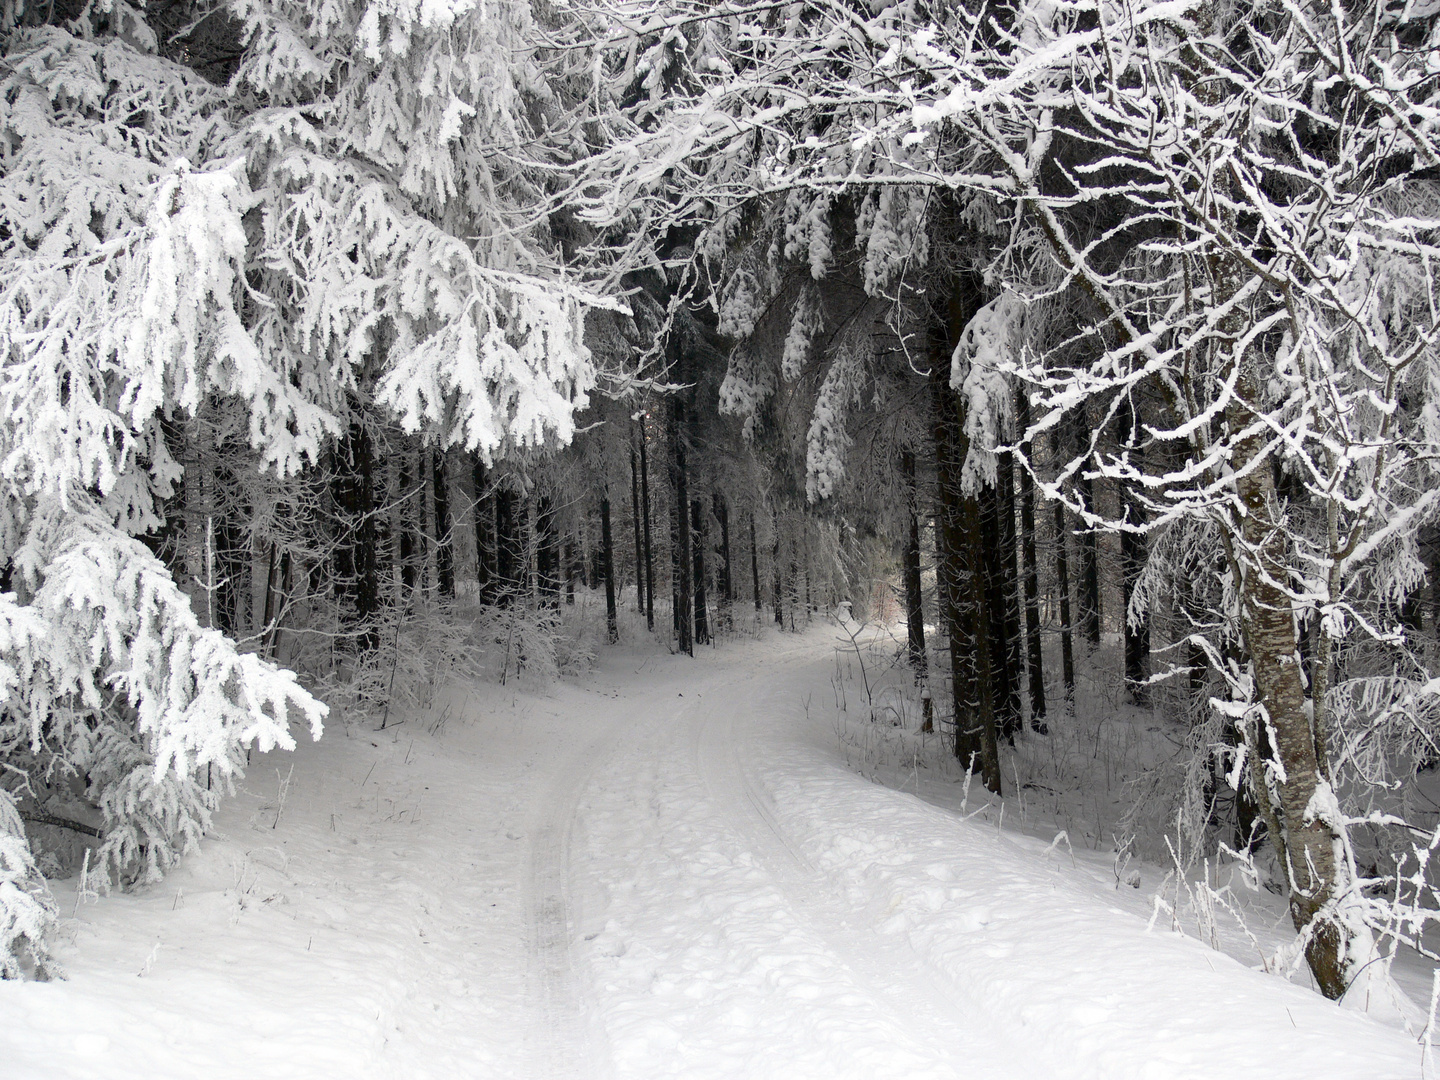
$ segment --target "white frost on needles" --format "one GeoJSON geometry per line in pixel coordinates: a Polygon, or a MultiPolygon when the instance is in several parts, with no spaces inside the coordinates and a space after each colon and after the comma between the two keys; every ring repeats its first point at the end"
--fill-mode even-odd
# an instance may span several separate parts
{"type": "Polygon", "coordinates": [[[996,455],[1012,425],[1012,398],[1008,377],[1013,368],[1019,329],[1026,312],[1024,301],[1014,293],[1006,292],[979,310],[966,327],[952,355],[950,382],[953,389],[959,391],[965,403],[964,431],[970,447],[962,470],[962,489],[969,493],[994,484],[996,479],[996,455]]]}

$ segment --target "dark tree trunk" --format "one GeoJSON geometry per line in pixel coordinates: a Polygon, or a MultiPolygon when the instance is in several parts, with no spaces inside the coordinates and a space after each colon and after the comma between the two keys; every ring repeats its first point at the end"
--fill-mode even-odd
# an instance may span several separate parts
{"type": "Polygon", "coordinates": [[[1063,503],[1057,502],[1054,511],[1056,538],[1056,559],[1061,627],[1062,674],[1067,699],[1073,699],[1075,676],[1073,650],[1068,552],[1068,531],[1063,503]]]}
{"type": "Polygon", "coordinates": [[[434,493],[436,540],[436,562],[437,584],[442,596],[453,598],[455,594],[454,565],[449,503],[448,481],[445,457],[441,452],[435,451],[432,456],[432,466],[434,493]]]}
{"type": "Polygon", "coordinates": [[[803,567],[805,588],[804,599],[805,622],[807,626],[811,619],[811,614],[815,610],[812,591],[813,565],[812,557],[813,553],[810,542],[810,526],[807,518],[802,532],[803,544],[803,567]]]}
{"type": "Polygon", "coordinates": [[[564,546],[565,603],[573,607],[575,600],[575,582],[577,575],[575,560],[574,542],[573,537],[567,534],[564,546]]]}
{"type": "Polygon", "coordinates": [[[643,613],[645,609],[644,555],[643,548],[637,455],[632,431],[630,447],[630,461],[635,573],[635,598],[637,615],[643,613]]]}
{"type": "Polygon", "coordinates": [[[998,794],[1001,790],[998,755],[985,550],[982,535],[982,510],[978,498],[962,494],[961,473],[969,448],[964,430],[962,401],[949,387],[949,360],[955,343],[984,300],[979,280],[972,275],[955,277],[945,310],[934,312],[930,344],[932,402],[934,406],[938,506],[936,535],[942,611],[949,645],[954,708],[956,756],[971,770],[978,766],[985,787],[998,794]]]}
{"type": "Polygon", "coordinates": [[[553,503],[549,496],[540,496],[537,502],[536,524],[538,535],[537,567],[539,582],[539,590],[544,601],[553,606],[558,606],[560,590],[560,556],[558,531],[553,503]]]}
{"type": "MultiPolygon", "coordinates": [[[[792,542],[790,566],[790,580],[792,592],[789,605],[789,614],[790,630],[795,633],[799,628],[796,617],[796,609],[800,604],[801,600],[800,589],[800,574],[798,561],[795,555],[795,548],[792,542]]],[[[805,612],[805,617],[808,618],[808,612],[805,612]]]]}
{"type": "Polygon", "coordinates": [[[493,497],[489,491],[488,479],[481,459],[477,453],[472,460],[472,479],[476,503],[474,513],[477,573],[477,579],[481,603],[492,604],[496,602],[496,572],[493,522],[495,510],[493,497]]]}
{"type": "Polygon", "coordinates": [[[756,614],[756,623],[758,631],[762,609],[762,602],[759,567],[758,562],[758,548],[757,533],[754,510],[750,515],[750,529],[753,601],[756,614]]]}
{"type": "Polygon", "coordinates": [[[784,625],[783,594],[783,585],[781,563],[781,541],[778,514],[772,513],[772,524],[774,528],[773,556],[772,556],[773,580],[772,584],[773,594],[774,617],[775,623],[783,629],[784,625]]]}
{"type": "MultiPolygon", "coordinates": [[[[1082,521],[1077,537],[1080,547],[1079,586],[1079,630],[1093,649],[1101,643],[1101,604],[1099,584],[1098,542],[1095,531],[1082,521]]],[[[1077,472],[1076,487],[1080,502],[1085,510],[1093,512],[1095,508],[1093,479],[1085,475],[1086,465],[1077,472]]],[[[1089,449],[1089,433],[1084,409],[1076,413],[1076,446],[1083,452],[1089,449]]]]}
{"type": "Polygon", "coordinates": [[[415,534],[409,523],[416,519],[410,509],[412,498],[423,499],[423,494],[414,490],[409,456],[401,453],[398,474],[402,511],[400,515],[399,544],[399,555],[402,585],[407,592],[416,588],[419,578],[416,562],[417,548],[415,534]]]}
{"type": "Polygon", "coordinates": [[[639,430],[639,450],[644,550],[644,570],[646,597],[646,613],[647,631],[654,632],[654,606],[655,584],[651,518],[646,427],[642,414],[639,430]]]}
{"type": "Polygon", "coordinates": [[[422,448],[416,455],[416,504],[419,524],[416,533],[416,564],[418,575],[418,588],[428,591],[431,583],[429,579],[429,560],[432,549],[429,542],[433,517],[430,511],[430,484],[428,480],[427,455],[422,448]]]}
{"type": "Polygon", "coordinates": [[[1125,609],[1124,636],[1124,663],[1126,684],[1132,703],[1145,708],[1151,703],[1148,686],[1150,639],[1148,614],[1138,624],[1129,616],[1134,589],[1143,569],[1146,557],[1144,537],[1125,530],[1120,537],[1122,573],[1125,609]]]}
{"type": "MultiPolygon", "coordinates": [[[[1033,479],[1028,468],[1021,466],[1020,473],[1021,544],[1025,615],[1025,628],[1031,725],[1038,734],[1048,731],[1044,722],[1046,707],[1039,605],[1039,592],[1036,541],[1035,503],[1033,479]]],[[[1023,431],[1028,429],[1030,422],[1029,398],[1023,387],[1016,391],[1017,422],[1023,431]]],[[[1031,459],[1031,448],[1027,439],[1022,448],[1026,461],[1031,459]]]]}
{"type": "Polygon", "coordinates": [[[694,651],[692,597],[694,589],[691,572],[691,539],[689,523],[688,479],[684,438],[684,406],[677,400],[671,401],[672,478],[675,512],[675,563],[678,574],[674,589],[678,649],[691,656],[694,651]]]}
{"type": "Polygon", "coordinates": [[[965,532],[960,487],[960,462],[957,458],[959,404],[948,385],[947,344],[938,331],[933,331],[939,340],[932,343],[930,387],[932,394],[937,501],[935,519],[938,595],[941,621],[949,656],[952,707],[955,724],[954,755],[969,768],[979,764],[981,752],[979,733],[975,720],[977,715],[976,682],[977,653],[970,630],[969,585],[966,563],[969,557],[969,539],[965,532]]]}
{"type": "Polygon", "coordinates": [[[267,620],[267,637],[265,651],[268,658],[275,659],[277,652],[279,633],[286,614],[286,609],[289,602],[289,593],[292,562],[291,553],[287,550],[281,555],[274,610],[267,620]]]}
{"type": "Polygon", "coordinates": [[[720,618],[722,629],[727,632],[733,629],[732,611],[734,598],[733,582],[731,568],[731,552],[728,513],[728,506],[723,496],[717,491],[712,498],[715,516],[719,524],[721,532],[719,579],[720,598],[723,605],[723,612],[720,618]]]}
{"type": "Polygon", "coordinates": [[[934,730],[932,700],[928,690],[928,660],[924,636],[924,619],[921,577],[921,556],[915,455],[907,448],[901,455],[901,471],[905,489],[907,525],[903,546],[902,563],[906,602],[908,655],[914,682],[922,691],[922,732],[929,733],[934,730]]]}
{"type": "Polygon", "coordinates": [[[995,492],[998,581],[1004,648],[1000,670],[1002,680],[997,688],[1000,696],[999,708],[1007,738],[1012,740],[1022,725],[1021,682],[1021,629],[1019,583],[1015,521],[1015,489],[1013,456],[1008,452],[997,455],[997,484],[995,492]]]}
{"type": "Polygon", "coordinates": [[[503,487],[494,494],[496,545],[496,601],[503,606],[512,606],[521,592],[520,574],[523,551],[515,510],[515,493],[503,487]]]}
{"type": "Polygon", "coordinates": [[[356,621],[362,628],[356,642],[359,651],[373,650],[379,643],[373,621],[380,608],[380,594],[376,553],[377,544],[374,487],[374,454],[369,434],[361,423],[352,423],[339,455],[335,500],[342,515],[342,540],[336,547],[336,577],[341,590],[351,600],[356,621]]]}
{"type": "Polygon", "coordinates": [[[602,551],[603,571],[605,582],[608,642],[615,644],[619,642],[618,617],[615,592],[613,546],[610,513],[610,502],[607,494],[601,501],[602,551]]]}
{"type": "MultiPolygon", "coordinates": [[[[680,615],[682,608],[678,592],[680,585],[681,575],[679,561],[680,555],[679,526],[673,502],[668,508],[670,543],[670,582],[672,598],[672,633],[678,643],[681,635],[680,624],[680,615]]],[[[673,457],[670,466],[673,474],[673,457]]]]}
{"type": "Polygon", "coordinates": [[[702,501],[697,499],[690,502],[691,528],[691,543],[693,559],[692,579],[694,603],[695,644],[709,644],[711,640],[707,604],[705,551],[707,543],[707,532],[702,501]]]}
{"type": "MultiPolygon", "coordinates": [[[[974,497],[964,497],[962,510],[964,530],[969,540],[969,563],[971,638],[975,648],[975,711],[966,718],[969,726],[965,741],[967,750],[978,746],[980,770],[984,785],[995,794],[1001,794],[1002,784],[998,758],[998,726],[996,712],[996,666],[987,627],[994,627],[994,617],[988,606],[993,591],[986,586],[983,514],[980,500],[974,497]]],[[[957,744],[961,724],[957,724],[957,744]]]]}
{"type": "Polygon", "coordinates": [[[1008,691],[1010,672],[1008,662],[1010,644],[1005,610],[1003,552],[1000,542],[1001,501],[997,489],[987,488],[980,493],[976,500],[979,505],[981,572],[984,585],[984,600],[987,617],[986,622],[976,624],[986,639],[983,644],[990,657],[989,680],[996,722],[1001,736],[1013,745],[1015,735],[1019,728],[1018,710],[1012,710],[1008,691]]]}

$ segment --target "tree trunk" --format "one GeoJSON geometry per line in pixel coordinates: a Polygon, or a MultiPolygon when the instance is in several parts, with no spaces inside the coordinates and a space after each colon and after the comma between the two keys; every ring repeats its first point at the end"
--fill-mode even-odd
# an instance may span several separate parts
{"type": "Polygon", "coordinates": [[[693,559],[692,579],[694,603],[695,644],[711,644],[706,585],[705,551],[707,542],[707,532],[702,501],[696,498],[690,502],[691,526],[691,543],[693,559]]]}
{"type": "Polygon", "coordinates": [[[694,649],[692,599],[694,587],[691,572],[691,539],[689,523],[688,479],[684,439],[684,406],[677,400],[672,400],[670,413],[672,450],[672,486],[674,493],[675,521],[675,553],[673,561],[677,572],[674,593],[676,609],[675,614],[678,647],[680,651],[693,656],[694,649]]]}
{"type": "MultiPolygon", "coordinates": [[[[1270,466],[1252,464],[1266,452],[1267,430],[1239,439],[1232,457],[1236,493],[1244,512],[1229,517],[1228,549],[1240,596],[1242,631],[1253,666],[1257,701],[1268,718],[1284,779],[1276,779],[1280,804],[1267,821],[1289,879],[1289,907],[1296,930],[1310,934],[1304,953],[1323,994],[1335,1000],[1346,991],[1346,972],[1343,960],[1349,933],[1327,908],[1337,892],[1340,870],[1335,857],[1337,838],[1331,823],[1309,814],[1321,783],[1323,762],[1312,731],[1298,656],[1295,614],[1291,600],[1278,583],[1289,581],[1287,536],[1270,466]]],[[[1235,398],[1225,411],[1231,431],[1240,431],[1253,424],[1255,413],[1244,403],[1264,400],[1256,347],[1252,344],[1241,358],[1235,398]]],[[[1253,786],[1261,795],[1266,791],[1256,733],[1249,731],[1253,786]]]]}
{"type": "MultiPolygon", "coordinates": [[[[361,629],[355,644],[360,651],[372,650],[379,645],[374,620],[380,610],[380,593],[376,555],[377,542],[374,488],[374,459],[372,442],[362,422],[351,423],[347,437],[340,449],[334,498],[341,513],[341,535],[335,549],[336,576],[340,591],[352,601],[355,621],[361,629]]],[[[230,615],[221,595],[222,624],[230,615]]],[[[216,530],[222,538],[225,530],[216,530]]]]}
{"type": "Polygon", "coordinates": [[[915,457],[913,451],[906,449],[901,452],[901,471],[905,490],[907,523],[902,555],[902,568],[905,588],[908,656],[915,685],[922,689],[922,732],[929,733],[934,730],[932,700],[928,690],[928,661],[924,636],[924,618],[921,579],[921,556],[915,457]]]}
{"type": "MultiPolygon", "coordinates": [[[[1042,734],[1049,731],[1044,722],[1046,707],[1039,605],[1039,591],[1036,546],[1035,503],[1033,481],[1029,468],[1023,466],[1020,471],[1021,546],[1025,613],[1025,634],[1030,704],[1031,729],[1042,734]]],[[[1016,391],[1017,422],[1023,433],[1030,423],[1030,409],[1028,393],[1023,387],[1016,391]]],[[[1022,452],[1027,462],[1031,460],[1031,447],[1028,440],[1023,444],[1022,452]]]]}
{"type": "Polygon", "coordinates": [[[783,598],[783,586],[781,562],[781,538],[778,515],[772,511],[772,523],[774,530],[772,562],[773,574],[773,580],[772,584],[773,594],[774,617],[775,623],[783,629],[784,625],[783,598]]]}
{"type": "Polygon", "coordinates": [[[605,580],[607,623],[607,634],[609,643],[613,645],[619,642],[618,622],[614,578],[614,559],[610,512],[610,501],[607,493],[601,501],[602,547],[602,568],[605,580]]]}
{"type": "MultiPolygon", "coordinates": [[[[973,753],[978,746],[980,771],[985,786],[996,795],[1003,793],[998,757],[998,728],[995,689],[997,666],[992,655],[991,639],[987,629],[995,625],[989,603],[993,590],[987,587],[985,568],[986,558],[981,502],[971,495],[962,499],[962,528],[968,540],[969,556],[969,608],[971,616],[971,639],[975,649],[974,671],[975,677],[974,698],[975,710],[965,718],[967,726],[965,745],[973,753]]],[[[957,745],[961,726],[957,715],[957,745]]]]}
{"type": "Polygon", "coordinates": [[[448,479],[445,457],[438,449],[432,456],[432,467],[434,494],[436,538],[436,561],[437,583],[441,595],[453,599],[455,592],[454,563],[449,504],[448,479]]]}
{"type": "Polygon", "coordinates": [[[932,363],[938,367],[930,376],[934,417],[934,445],[937,499],[935,533],[937,557],[937,580],[941,622],[945,632],[950,664],[952,709],[955,723],[955,756],[969,768],[978,763],[981,749],[973,719],[979,705],[974,701],[976,652],[969,632],[968,615],[961,592],[966,582],[965,560],[968,556],[968,541],[964,532],[955,445],[958,434],[956,426],[957,404],[948,385],[948,370],[942,376],[937,369],[947,354],[943,343],[932,349],[932,363]]]}
{"type": "Polygon", "coordinates": [[[1148,613],[1139,623],[1132,619],[1130,609],[1135,587],[1143,570],[1146,557],[1144,537],[1125,530],[1120,537],[1122,577],[1123,581],[1125,610],[1124,649],[1125,681],[1132,703],[1141,707],[1149,707],[1150,697],[1148,686],[1150,642],[1148,613]]]}
{"type": "Polygon", "coordinates": [[[722,494],[717,491],[712,496],[715,516],[720,526],[721,534],[720,556],[721,560],[719,578],[720,599],[723,606],[720,618],[722,629],[727,632],[733,630],[733,619],[732,615],[734,596],[731,566],[731,552],[728,513],[728,506],[722,494]]]}
{"type": "Polygon", "coordinates": [[[999,604],[998,614],[1002,626],[1003,650],[998,667],[997,712],[1007,739],[1011,742],[1022,726],[1021,681],[1021,633],[1019,579],[1015,522],[1015,490],[1013,457],[1009,452],[997,454],[997,482],[995,492],[997,593],[999,604]]]}
{"type": "Polygon", "coordinates": [[[477,572],[477,579],[481,603],[493,605],[496,601],[496,582],[497,578],[493,529],[494,517],[494,501],[489,489],[488,480],[482,460],[477,453],[472,460],[472,478],[476,503],[474,514],[477,572]]]}
{"type": "Polygon", "coordinates": [[[503,606],[512,606],[521,592],[520,567],[522,549],[515,512],[515,492],[503,487],[494,494],[496,546],[496,601],[503,606]]]}
{"type": "MultiPolygon", "coordinates": [[[[1094,530],[1083,522],[1077,536],[1080,547],[1079,614],[1079,628],[1092,649],[1099,646],[1101,639],[1101,602],[1099,584],[1098,541],[1094,530]]],[[[1079,500],[1084,509],[1093,512],[1095,503],[1093,479],[1085,475],[1085,465],[1077,472],[1076,485],[1079,500]]],[[[1085,412],[1082,408],[1076,415],[1075,429],[1077,445],[1082,451],[1088,451],[1089,437],[1085,412]]]]}
{"type": "Polygon", "coordinates": [[[543,600],[553,606],[558,606],[560,591],[560,560],[559,539],[553,502],[549,496],[540,496],[537,502],[536,524],[538,535],[537,566],[539,591],[543,600]]]}
{"type": "Polygon", "coordinates": [[[645,590],[643,549],[641,515],[637,455],[632,431],[630,446],[630,460],[635,572],[635,601],[637,614],[643,613],[645,608],[645,590]]]}
{"type": "Polygon", "coordinates": [[[416,562],[416,540],[411,524],[417,518],[409,509],[416,494],[413,488],[409,456],[401,453],[398,474],[399,491],[401,506],[399,533],[399,555],[402,586],[408,595],[416,586],[419,576],[416,562]]]}
{"type": "Polygon", "coordinates": [[[750,528],[753,600],[756,616],[756,626],[758,632],[762,611],[762,603],[758,557],[758,546],[755,514],[752,508],[750,516],[750,528]]]}
{"type": "Polygon", "coordinates": [[[434,578],[434,545],[431,541],[431,528],[433,524],[430,495],[431,486],[428,465],[428,456],[422,448],[416,451],[416,502],[419,525],[416,534],[417,557],[416,562],[419,569],[418,588],[428,591],[434,578]]]}
{"type": "Polygon", "coordinates": [[[644,415],[640,419],[639,447],[643,527],[646,599],[646,613],[647,631],[654,632],[654,605],[655,583],[649,484],[647,441],[644,415]]]}
{"type": "Polygon", "coordinates": [[[1068,532],[1065,511],[1062,503],[1056,502],[1054,510],[1056,537],[1056,560],[1061,629],[1062,675],[1067,700],[1073,700],[1075,681],[1073,650],[1068,552],[1068,532]]]}

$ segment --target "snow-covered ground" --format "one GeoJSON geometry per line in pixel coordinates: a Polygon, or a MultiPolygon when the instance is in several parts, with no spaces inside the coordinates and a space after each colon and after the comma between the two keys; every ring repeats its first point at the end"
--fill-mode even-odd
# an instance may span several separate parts
{"type": "Polygon", "coordinates": [[[157,888],[82,900],[73,880],[56,886],[65,914],[64,983],[0,983],[0,1076],[7,1080],[166,1078],[785,1078],[1168,1078],[1236,1075],[1373,1080],[1421,1077],[1421,1048],[1411,1036],[1147,922],[1150,898],[989,814],[964,818],[958,786],[949,801],[897,791],[859,775],[835,707],[835,630],[730,642],[691,659],[637,649],[608,651],[594,676],[539,693],[492,686],[458,689],[437,709],[382,731],[336,721],[322,742],[255,759],[240,792],[218,814],[216,836],[157,888]]]}

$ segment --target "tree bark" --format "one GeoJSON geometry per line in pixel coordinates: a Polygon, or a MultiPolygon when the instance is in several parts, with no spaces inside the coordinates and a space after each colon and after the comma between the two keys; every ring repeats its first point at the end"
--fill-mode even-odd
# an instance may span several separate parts
{"type": "Polygon", "coordinates": [[[647,631],[654,633],[654,606],[655,584],[650,496],[646,428],[643,414],[640,421],[639,447],[644,549],[646,593],[646,613],[647,631]]]}
{"type": "Polygon", "coordinates": [[[1120,540],[1125,609],[1124,652],[1125,681],[1132,703],[1141,707],[1149,707],[1150,697],[1148,686],[1150,639],[1148,614],[1138,623],[1131,618],[1130,609],[1135,587],[1143,570],[1146,557],[1144,538],[1127,531],[1121,533],[1120,540]]]}
{"type": "Polygon", "coordinates": [[[781,539],[778,515],[772,511],[772,524],[774,528],[773,550],[772,557],[773,580],[772,584],[773,594],[774,617],[775,623],[783,629],[784,625],[782,568],[781,563],[781,539]]]}
{"type": "Polygon", "coordinates": [[[731,566],[731,553],[728,508],[727,502],[718,490],[712,497],[715,516],[719,524],[721,533],[719,579],[720,599],[723,606],[720,621],[725,633],[733,630],[733,609],[734,593],[731,566]]]}
{"type": "Polygon", "coordinates": [[[750,530],[753,600],[756,616],[756,626],[758,631],[763,608],[762,601],[758,560],[758,546],[755,514],[752,508],[750,515],[750,530]]]}
{"type": "Polygon", "coordinates": [[[1068,551],[1068,530],[1063,503],[1055,502],[1054,517],[1056,536],[1056,559],[1061,627],[1062,675],[1067,700],[1073,700],[1075,686],[1068,551]]]}
{"type": "MultiPolygon", "coordinates": [[[[1080,547],[1079,614],[1079,629],[1092,649],[1099,646],[1101,639],[1101,600],[1099,584],[1098,542],[1094,530],[1082,522],[1082,526],[1077,535],[1080,547]]],[[[1083,509],[1094,512],[1095,503],[1093,479],[1085,475],[1085,466],[1077,473],[1076,488],[1083,509]]],[[[1088,451],[1089,441],[1085,412],[1082,408],[1076,415],[1076,442],[1079,450],[1088,451]]]]}
{"type": "Polygon", "coordinates": [[[553,502],[549,496],[542,495],[537,499],[536,524],[538,534],[537,571],[540,595],[545,602],[558,607],[560,591],[560,560],[559,539],[553,502]]]}
{"type": "Polygon", "coordinates": [[[996,574],[997,621],[1001,628],[1001,650],[997,667],[997,715],[1006,738],[1011,743],[1021,727],[1022,713],[1020,686],[1020,639],[1021,633],[1015,514],[1014,465],[1011,453],[1003,452],[997,455],[997,481],[994,495],[996,548],[994,553],[996,574]]]}
{"type": "MultiPolygon", "coordinates": [[[[352,601],[355,621],[361,627],[355,645],[362,652],[378,647],[378,637],[373,622],[380,609],[380,593],[376,555],[377,544],[374,487],[374,457],[371,439],[362,422],[357,420],[352,423],[339,455],[338,475],[334,486],[336,503],[341,512],[341,540],[335,548],[336,576],[341,592],[352,601]]],[[[230,617],[221,594],[222,623],[230,617]]]]}
{"type": "MultiPolygon", "coordinates": [[[[966,748],[978,747],[980,772],[985,786],[996,795],[1003,793],[998,757],[998,726],[995,702],[996,665],[992,656],[991,640],[987,630],[995,624],[989,607],[991,590],[987,587],[981,501],[969,495],[962,502],[963,531],[969,541],[969,607],[971,615],[971,637],[975,651],[974,671],[975,675],[974,711],[967,716],[966,748]]],[[[957,746],[961,726],[957,715],[957,746]]]]}
{"type": "Polygon", "coordinates": [[[455,592],[454,563],[448,491],[448,479],[445,457],[438,449],[432,455],[432,469],[434,493],[436,539],[436,561],[437,583],[441,595],[453,599],[455,592]]]}
{"type": "Polygon", "coordinates": [[[495,507],[497,602],[503,606],[510,606],[515,603],[521,592],[520,566],[523,550],[515,512],[515,493],[503,486],[494,496],[495,507]]]}
{"type": "MultiPolygon", "coordinates": [[[[1035,503],[1033,480],[1028,467],[1019,469],[1022,563],[1025,617],[1025,634],[1030,704],[1030,719],[1032,730],[1042,734],[1049,731],[1044,722],[1046,706],[1039,604],[1039,593],[1036,538],[1035,503]]],[[[1028,394],[1023,387],[1016,391],[1017,422],[1023,432],[1028,429],[1030,422],[1030,407],[1028,394]]],[[[1030,443],[1026,439],[1021,450],[1026,461],[1032,460],[1030,443]]]]}
{"type": "Polygon", "coordinates": [[[416,561],[417,546],[414,531],[410,523],[417,519],[409,509],[413,497],[420,497],[413,487],[409,456],[401,453],[398,475],[400,500],[403,508],[400,515],[399,542],[399,554],[402,586],[408,593],[416,587],[419,577],[416,561]]]}
{"type": "Polygon", "coordinates": [[[610,511],[610,501],[607,493],[601,501],[602,547],[603,572],[605,580],[607,623],[607,635],[610,645],[619,643],[618,621],[614,577],[614,558],[610,511]]]}
{"type": "Polygon", "coordinates": [[[672,452],[672,486],[674,493],[675,521],[675,551],[674,562],[677,572],[674,590],[676,608],[675,619],[678,647],[680,651],[693,656],[694,650],[692,601],[693,593],[687,464],[684,441],[684,406],[677,400],[672,400],[670,413],[672,452]]]}
{"type": "Polygon", "coordinates": [[[472,459],[472,478],[476,503],[474,515],[478,588],[481,602],[485,604],[494,604],[496,600],[496,585],[497,575],[495,561],[494,530],[494,501],[489,489],[488,480],[482,459],[477,453],[472,459]]]}
{"type": "Polygon", "coordinates": [[[938,499],[936,533],[942,616],[949,648],[955,728],[955,755],[970,770],[978,769],[987,788],[999,794],[1001,788],[995,715],[981,515],[978,499],[961,493],[961,471],[968,449],[960,400],[949,387],[949,361],[952,345],[984,301],[978,280],[967,276],[955,279],[945,311],[934,313],[929,349],[938,499]]]}
{"type": "MultiPolygon", "coordinates": [[[[1277,780],[1279,812],[1268,821],[1289,880],[1289,907],[1296,930],[1311,933],[1304,953],[1323,994],[1335,1000],[1345,992],[1347,975],[1342,958],[1349,935],[1327,907],[1336,894],[1340,868],[1335,858],[1336,836],[1332,824],[1308,813],[1321,783],[1323,762],[1311,728],[1302,676],[1292,602],[1279,583],[1289,581],[1287,536],[1270,466],[1252,464],[1266,453],[1266,433],[1254,433],[1236,442],[1233,458],[1236,493],[1243,510],[1230,512],[1229,558],[1240,589],[1242,631],[1253,666],[1258,702],[1267,717],[1284,778],[1277,780]]],[[[1254,422],[1255,412],[1245,403],[1263,401],[1263,382],[1253,343],[1241,358],[1235,399],[1225,412],[1231,431],[1240,431],[1254,422]]],[[[1249,746],[1258,795],[1266,792],[1258,745],[1249,746]]]]}
{"type": "Polygon", "coordinates": [[[634,552],[636,580],[635,593],[637,614],[643,613],[645,606],[645,590],[643,549],[641,515],[637,455],[632,431],[630,446],[630,461],[634,552]]]}
{"type": "Polygon", "coordinates": [[[696,498],[690,502],[691,528],[691,543],[693,559],[692,578],[694,604],[695,644],[708,644],[712,641],[709,623],[706,581],[705,551],[707,542],[707,532],[702,501],[696,498]]]}
{"type": "Polygon", "coordinates": [[[928,689],[928,662],[924,634],[924,618],[921,579],[921,558],[915,457],[913,451],[906,449],[901,452],[901,472],[905,490],[907,523],[902,556],[902,564],[906,602],[908,656],[915,685],[922,689],[922,732],[933,732],[933,704],[928,689]]]}

